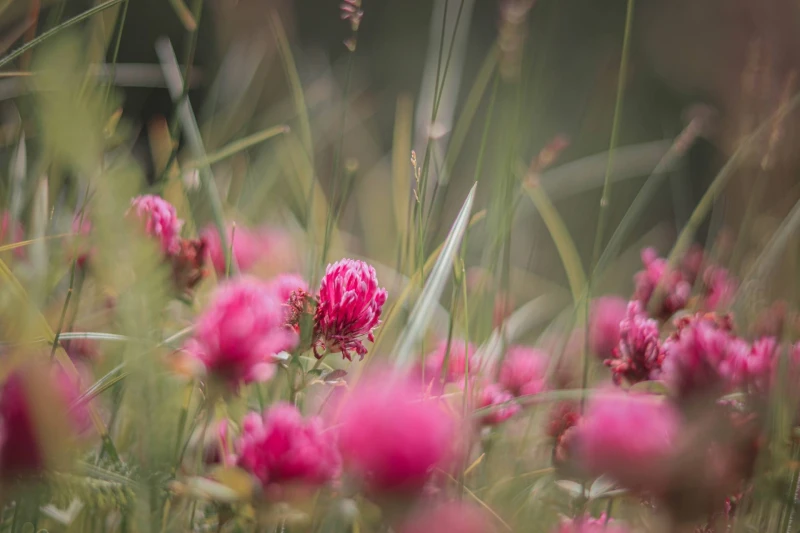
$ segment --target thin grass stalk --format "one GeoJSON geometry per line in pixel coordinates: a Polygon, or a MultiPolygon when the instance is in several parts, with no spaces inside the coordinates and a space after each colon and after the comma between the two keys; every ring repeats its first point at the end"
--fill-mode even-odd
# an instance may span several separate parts
{"type": "MultiPolygon", "coordinates": [[[[174,51],[169,41],[161,39],[156,44],[156,49],[170,94],[176,106],[177,115],[181,123],[189,145],[194,154],[195,159],[203,161],[207,158],[201,135],[189,101],[184,92],[185,85],[177,61],[174,51]]],[[[226,266],[236,272],[236,265],[232,265],[225,225],[223,207],[212,171],[209,165],[205,164],[199,168],[199,176],[206,192],[211,206],[213,218],[220,238],[220,245],[225,254],[226,266]]]]}
{"type": "MultiPolygon", "coordinates": [[[[417,269],[421,267],[421,262],[425,256],[425,225],[423,221],[426,202],[432,149],[431,129],[435,123],[438,111],[436,106],[432,105],[430,121],[426,137],[426,147],[422,165],[421,177],[418,185],[419,197],[418,201],[415,205],[415,219],[417,223],[417,269]]],[[[441,36],[438,49],[437,66],[433,93],[435,105],[436,97],[444,83],[446,76],[446,71],[442,73],[442,62],[443,58],[449,0],[445,0],[443,11],[441,29],[441,36]]],[[[455,35],[458,29],[456,25],[453,31],[455,35]]],[[[424,279],[419,280],[423,283],[424,279]]]]}
{"type": "Polygon", "coordinates": [[[347,118],[347,113],[349,106],[348,101],[352,78],[355,51],[351,50],[349,52],[346,70],[344,87],[342,97],[342,106],[341,125],[337,145],[334,153],[332,181],[331,186],[331,207],[328,212],[328,218],[326,222],[322,252],[320,260],[320,268],[324,268],[327,259],[333,227],[337,222],[339,209],[337,209],[337,191],[341,174],[341,161],[344,148],[347,118]]]}
{"type": "Polygon", "coordinates": [[[109,0],[106,2],[98,5],[70,19],[43,33],[34,39],[26,43],[4,57],[0,61],[0,68],[1,68],[43,42],[57,34],[61,31],[85,20],[102,11],[127,0],[109,0]]]}
{"type": "MultiPolygon", "coordinates": [[[[634,9],[634,0],[627,0],[626,14],[620,64],[617,83],[617,92],[614,110],[609,150],[600,203],[600,208],[586,290],[586,297],[584,303],[584,315],[585,327],[581,384],[583,389],[587,387],[589,374],[589,342],[590,312],[593,290],[595,266],[599,259],[606,226],[608,222],[611,191],[611,177],[614,159],[614,151],[618,144],[627,77],[631,35],[634,9]]],[[[585,407],[585,399],[581,398],[580,411],[583,414],[585,407]]]]}
{"type": "Polygon", "coordinates": [[[623,243],[638,220],[644,209],[648,207],[659,187],[668,176],[666,170],[680,157],[687,151],[701,133],[705,125],[705,119],[695,117],[675,139],[669,149],[659,161],[642,186],[621,220],[594,266],[592,273],[593,279],[598,279],[605,270],[609,262],[616,257],[623,243]]]}
{"type": "Polygon", "coordinates": [[[111,60],[111,67],[103,100],[104,103],[107,102],[110,95],[111,89],[115,79],[118,59],[121,42],[128,11],[129,4],[130,0],[124,0],[122,6],[122,11],[119,22],[119,29],[117,33],[111,60]]]}

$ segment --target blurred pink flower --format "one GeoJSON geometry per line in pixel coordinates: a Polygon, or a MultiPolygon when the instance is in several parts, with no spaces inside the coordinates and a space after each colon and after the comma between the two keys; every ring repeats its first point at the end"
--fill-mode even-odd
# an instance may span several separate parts
{"type": "MultiPolygon", "coordinates": [[[[12,222],[10,212],[4,211],[0,220],[0,244],[6,245],[20,242],[24,240],[24,228],[19,221],[12,222]]],[[[18,258],[25,258],[25,247],[16,247],[12,253],[18,258]]]]}
{"type": "Polygon", "coordinates": [[[666,463],[674,451],[680,427],[680,415],[670,406],[654,397],[623,394],[600,393],[589,405],[586,414],[577,428],[577,437],[578,454],[584,467],[592,475],[607,475],[629,489],[653,490],[661,488],[667,480],[668,470],[666,463]]]}
{"type": "Polygon", "coordinates": [[[687,317],[677,322],[677,330],[665,340],[662,346],[665,357],[663,367],[664,380],[682,397],[698,394],[712,395],[721,391],[725,391],[738,384],[744,379],[744,369],[740,362],[749,356],[749,344],[731,334],[731,325],[728,318],[714,315],[697,315],[692,317],[687,317]]]}
{"type": "Polygon", "coordinates": [[[603,362],[612,370],[614,383],[618,385],[625,379],[630,385],[658,378],[661,370],[664,356],[661,350],[658,324],[655,320],[648,318],[640,302],[635,300],[630,302],[627,307],[627,313],[619,325],[619,341],[610,358],[603,362]]]}
{"type": "Polygon", "coordinates": [[[778,343],[774,337],[764,337],[757,340],[750,347],[742,339],[733,339],[730,343],[739,343],[736,349],[729,349],[729,360],[726,365],[727,375],[731,387],[740,386],[745,386],[760,392],[767,392],[772,382],[773,370],[778,359],[778,343]]]}
{"type": "Polygon", "coordinates": [[[307,282],[298,274],[281,274],[269,281],[269,285],[275,293],[280,301],[283,309],[284,317],[284,323],[292,327],[298,326],[297,332],[299,333],[299,317],[294,316],[298,311],[297,307],[298,303],[304,306],[304,302],[298,302],[298,298],[303,300],[307,294],[308,288],[307,282]]]}
{"type": "Polygon", "coordinates": [[[268,497],[272,499],[283,499],[286,485],[314,487],[328,483],[340,474],[341,462],[332,434],[325,431],[319,418],[304,419],[296,406],[280,403],[271,407],[262,414],[250,413],[243,420],[241,434],[235,444],[238,457],[238,465],[259,479],[268,497]]]}
{"type": "Polygon", "coordinates": [[[355,351],[362,359],[367,351],[361,339],[366,336],[369,341],[374,342],[373,330],[378,326],[382,309],[387,297],[387,291],[379,286],[374,268],[363,261],[348,259],[344,259],[328,266],[319,288],[318,304],[315,315],[315,355],[318,349],[317,343],[322,343],[325,349],[334,353],[341,352],[344,358],[351,360],[351,351],[355,351]]]}
{"type": "Polygon", "coordinates": [[[549,362],[547,354],[537,349],[524,346],[511,346],[508,350],[502,364],[498,378],[500,384],[514,396],[538,394],[546,388],[545,380],[549,362]]]}
{"type": "Polygon", "coordinates": [[[159,196],[151,195],[142,195],[133,199],[131,203],[131,209],[137,218],[143,223],[146,234],[159,240],[164,253],[168,255],[174,255],[180,252],[180,233],[183,221],[179,219],[174,206],[159,196]]]}
{"type": "Polygon", "coordinates": [[[72,231],[74,235],[73,240],[72,258],[76,260],[80,268],[85,268],[87,264],[91,259],[95,252],[88,242],[92,227],[92,223],[89,219],[88,215],[79,213],[74,218],[72,224],[72,231]]]}
{"type": "Polygon", "coordinates": [[[553,533],[627,533],[628,529],[620,525],[617,521],[607,519],[604,513],[599,518],[585,517],[579,517],[569,520],[565,520],[555,529],[553,533]]]}
{"type": "Polygon", "coordinates": [[[507,420],[520,411],[520,406],[514,402],[514,396],[498,384],[492,383],[488,383],[475,386],[476,409],[480,409],[489,407],[493,407],[492,412],[481,417],[481,423],[488,425],[497,425],[507,420]]]}
{"type": "Polygon", "coordinates": [[[184,351],[202,364],[207,372],[234,387],[241,382],[264,381],[272,376],[274,368],[271,356],[283,350],[290,349],[298,342],[296,334],[284,326],[284,310],[282,304],[268,285],[252,278],[239,278],[220,285],[208,307],[197,320],[193,337],[185,344],[184,351]]]}
{"type": "Polygon", "coordinates": [[[365,378],[345,400],[341,408],[339,444],[346,469],[361,482],[369,493],[376,494],[416,493],[422,489],[436,468],[446,468],[454,457],[458,435],[455,421],[435,399],[426,399],[419,388],[403,378],[386,375],[365,378]]]}
{"type": "Polygon", "coordinates": [[[724,307],[730,304],[737,289],[737,284],[726,269],[712,265],[707,268],[703,275],[703,281],[705,288],[702,303],[703,310],[714,311],[724,307]]]}
{"type": "Polygon", "coordinates": [[[669,318],[677,311],[685,308],[689,300],[692,286],[680,269],[670,270],[666,259],[658,257],[657,252],[651,248],[642,249],[641,257],[645,268],[634,276],[635,289],[633,298],[640,301],[646,309],[658,286],[663,292],[663,298],[660,308],[655,311],[655,317],[663,319],[669,318]]]}
{"type": "Polygon", "coordinates": [[[227,466],[237,464],[238,458],[232,449],[230,423],[228,419],[222,419],[209,429],[210,435],[204,444],[204,459],[206,464],[220,464],[227,466]]]}
{"type": "Polygon", "coordinates": [[[282,274],[269,281],[269,284],[275,292],[280,301],[285,303],[288,302],[293,293],[301,291],[308,292],[308,283],[298,274],[288,273],[290,274],[282,274]]]}
{"type": "Polygon", "coordinates": [[[495,531],[487,515],[480,508],[461,502],[452,501],[441,503],[435,506],[423,509],[413,514],[397,529],[398,533],[489,533],[495,531]]]}
{"type": "Polygon", "coordinates": [[[694,244],[686,252],[680,263],[680,268],[686,280],[689,284],[693,285],[701,273],[705,259],[705,254],[703,249],[700,245],[694,244]]]}
{"type": "Polygon", "coordinates": [[[0,476],[7,478],[39,474],[55,461],[55,456],[68,453],[73,445],[70,441],[88,429],[91,423],[86,405],[78,402],[80,391],[76,383],[61,370],[35,366],[16,370],[8,376],[0,391],[0,417],[2,421],[2,446],[0,450],[0,476]]]}
{"type": "Polygon", "coordinates": [[[619,342],[620,336],[620,323],[626,316],[626,311],[628,304],[624,299],[614,296],[605,296],[595,300],[592,304],[589,322],[589,345],[592,352],[603,360],[612,356],[612,352],[619,342]]]}
{"type": "MultiPolygon", "coordinates": [[[[424,378],[426,383],[434,382],[438,385],[443,378],[443,383],[463,382],[467,371],[471,377],[478,375],[480,370],[478,361],[475,355],[475,346],[460,339],[454,339],[450,342],[448,354],[448,344],[446,340],[441,342],[429,353],[424,358],[424,378]]],[[[437,391],[441,388],[436,386],[437,391]]]]}
{"type": "MultiPolygon", "coordinates": [[[[293,258],[295,246],[288,234],[280,229],[267,227],[252,229],[245,226],[235,225],[229,225],[227,229],[227,243],[233,252],[233,256],[240,271],[248,272],[262,262],[272,262],[277,263],[276,270],[280,271],[288,268],[295,267],[293,258]]],[[[206,241],[208,256],[216,271],[220,275],[224,274],[226,269],[225,258],[225,252],[222,248],[218,231],[215,225],[208,225],[201,233],[201,237],[206,241]]]]}

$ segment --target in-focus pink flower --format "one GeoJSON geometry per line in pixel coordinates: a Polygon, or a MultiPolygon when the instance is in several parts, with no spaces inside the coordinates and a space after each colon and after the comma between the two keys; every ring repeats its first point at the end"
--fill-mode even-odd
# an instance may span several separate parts
{"type": "Polygon", "coordinates": [[[374,342],[373,330],[378,326],[382,309],[387,297],[387,291],[379,286],[374,268],[363,261],[348,259],[344,259],[328,266],[319,288],[318,303],[315,315],[315,355],[318,351],[317,343],[322,343],[325,349],[334,353],[341,352],[344,358],[351,360],[351,350],[363,358],[367,351],[361,340],[365,337],[374,342]]]}
{"type": "Polygon", "coordinates": [[[455,420],[445,410],[438,400],[424,398],[419,387],[402,378],[386,375],[363,379],[341,406],[339,445],[346,469],[363,484],[368,493],[377,495],[415,493],[422,489],[437,467],[447,468],[454,456],[457,433],[455,420]]]}
{"type": "Polygon", "coordinates": [[[605,364],[612,370],[614,383],[618,385],[624,380],[631,384],[658,378],[660,374],[664,356],[661,349],[658,324],[655,320],[648,318],[640,302],[633,300],[628,305],[626,315],[619,325],[619,343],[614,349],[611,357],[605,360],[605,364]]]}
{"type": "Polygon", "coordinates": [[[475,506],[460,502],[451,501],[423,509],[413,514],[397,529],[398,533],[491,533],[495,530],[485,512],[475,506]]]}
{"type": "Polygon", "coordinates": [[[624,299],[614,296],[605,296],[595,300],[592,304],[589,321],[589,347],[594,354],[602,359],[612,357],[612,352],[619,342],[620,336],[620,322],[626,317],[627,303],[624,299]]]}
{"type": "Polygon", "coordinates": [[[660,308],[655,311],[655,317],[663,319],[669,318],[677,311],[685,308],[689,300],[692,286],[682,271],[678,269],[670,269],[667,260],[658,256],[656,251],[650,247],[642,250],[641,257],[645,268],[634,276],[635,289],[633,298],[640,301],[646,309],[657,288],[663,291],[663,295],[660,308]]]}
{"type": "Polygon", "coordinates": [[[673,454],[680,427],[680,415],[669,405],[654,397],[623,394],[601,394],[592,400],[577,430],[578,453],[584,468],[592,475],[607,475],[629,489],[653,490],[660,489],[667,480],[669,472],[666,462],[673,454]]]}
{"type": "Polygon", "coordinates": [[[565,520],[555,529],[553,533],[628,533],[628,529],[621,525],[616,520],[608,520],[603,513],[599,518],[585,517],[579,517],[569,520],[565,520]]]}
{"type": "Polygon", "coordinates": [[[513,346],[508,349],[499,374],[499,383],[514,396],[538,394],[546,388],[546,377],[549,361],[547,354],[537,349],[524,346],[513,346]]]}
{"type": "Polygon", "coordinates": [[[263,414],[249,413],[243,421],[241,434],[235,444],[238,457],[238,465],[259,479],[268,497],[274,499],[283,499],[288,484],[309,487],[317,487],[329,482],[340,474],[341,462],[332,433],[326,432],[319,418],[304,419],[296,406],[280,402],[267,410],[263,414]]]}
{"type": "Polygon", "coordinates": [[[133,199],[131,203],[131,210],[139,220],[143,223],[146,234],[159,240],[164,253],[168,255],[174,255],[180,252],[180,233],[183,222],[178,216],[174,206],[159,196],[151,195],[142,195],[133,199]]]}
{"type": "Polygon", "coordinates": [[[492,383],[489,383],[475,386],[476,404],[476,409],[489,408],[490,406],[492,411],[481,417],[481,423],[488,425],[497,425],[507,420],[520,411],[520,406],[512,400],[514,400],[513,395],[498,384],[492,383]]]}
{"type": "Polygon", "coordinates": [[[251,278],[239,278],[220,285],[208,307],[198,319],[193,337],[185,344],[184,351],[201,363],[207,372],[234,387],[241,382],[262,381],[270,378],[274,371],[272,356],[284,350],[291,349],[297,342],[296,334],[284,326],[284,307],[272,289],[267,284],[251,278]]]}
{"type": "Polygon", "coordinates": [[[56,465],[71,451],[79,434],[87,430],[91,423],[86,406],[78,402],[79,390],[76,383],[60,370],[54,371],[46,367],[30,366],[13,371],[7,378],[0,391],[0,417],[2,421],[2,446],[0,450],[0,476],[5,478],[36,475],[51,466],[56,465]]]}
{"type": "MultiPolygon", "coordinates": [[[[19,221],[14,221],[12,224],[11,214],[5,210],[0,218],[0,244],[11,244],[20,242],[24,240],[24,228],[19,221]]],[[[13,255],[18,258],[25,258],[25,247],[18,247],[13,250],[13,255]]]]}
{"type": "Polygon", "coordinates": [[[727,391],[743,382],[746,370],[742,362],[748,358],[751,349],[746,342],[731,333],[732,326],[728,318],[711,315],[697,315],[681,319],[677,324],[678,329],[663,342],[662,348],[665,355],[663,370],[664,379],[682,398],[696,394],[711,395],[721,391],[727,391]]]}
{"type": "MultiPolygon", "coordinates": [[[[424,379],[426,383],[463,383],[465,375],[469,373],[470,377],[477,376],[481,370],[478,360],[475,356],[475,346],[460,339],[455,339],[450,342],[449,348],[446,340],[439,342],[435,348],[425,356],[424,367],[424,379]]],[[[441,388],[436,386],[437,391],[441,388]]]]}

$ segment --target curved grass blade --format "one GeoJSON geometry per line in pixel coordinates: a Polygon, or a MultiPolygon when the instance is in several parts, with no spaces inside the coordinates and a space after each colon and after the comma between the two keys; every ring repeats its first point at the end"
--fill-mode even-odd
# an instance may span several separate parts
{"type": "Polygon", "coordinates": [[[786,250],[792,237],[797,238],[800,227],[800,201],[798,201],[776,231],[743,279],[741,286],[741,290],[737,291],[734,307],[740,305],[744,297],[752,291],[759,289],[780,258],[782,253],[786,250]]]}
{"type": "Polygon", "coordinates": [[[88,388],[73,402],[72,406],[74,406],[91,400],[110,388],[114,385],[127,377],[129,373],[124,371],[125,363],[122,363],[115,367],[105,375],[88,388]]]}
{"type": "Polygon", "coordinates": [[[679,157],[685,154],[686,150],[691,146],[703,129],[706,117],[697,117],[680,133],[645,181],[623,217],[596,263],[593,270],[592,275],[595,280],[602,274],[610,260],[617,256],[624,240],[627,236],[641,214],[648,205],[659,188],[668,175],[668,171],[679,157]]]}
{"type": "Polygon", "coordinates": [[[573,300],[577,304],[583,295],[587,282],[581,261],[574,243],[560,215],[539,183],[532,180],[526,180],[523,189],[528,195],[539,212],[555,244],[566,272],[573,300]]]}
{"type": "MultiPolygon", "coordinates": [[[[669,269],[674,269],[689,247],[698,228],[727,184],[739,162],[745,155],[752,144],[765,134],[770,132],[776,123],[781,121],[800,104],[800,92],[778,109],[747,137],[742,142],[711,183],[698,203],[680,234],[668,258],[669,269]]],[[[661,305],[664,297],[664,287],[659,283],[648,306],[651,311],[661,305]]]]}
{"type": "Polygon", "coordinates": [[[248,148],[277,136],[281,135],[289,131],[289,127],[285,125],[279,125],[264,130],[230,143],[214,153],[207,155],[205,159],[191,161],[186,165],[184,165],[184,170],[198,169],[203,166],[211,165],[230,157],[248,148]]]}
{"type": "Polygon", "coordinates": [[[411,363],[412,350],[426,328],[435,304],[439,299],[447,281],[452,272],[453,261],[461,244],[462,239],[467,228],[477,186],[477,182],[471,189],[446,239],[436,262],[417,302],[411,313],[409,323],[399,337],[393,351],[399,368],[406,368],[411,363]]]}
{"type": "Polygon", "coordinates": [[[26,53],[29,50],[63,30],[91,17],[96,14],[125,1],[126,0],[109,0],[90,9],[60,24],[45,32],[21,46],[0,60],[0,68],[26,53]]]}
{"type": "Polygon", "coordinates": [[[272,10],[269,14],[269,23],[277,43],[280,57],[290,86],[294,106],[300,121],[300,136],[308,157],[313,162],[313,143],[309,117],[302,86],[296,65],[291,50],[286,33],[279,17],[272,10]]]}

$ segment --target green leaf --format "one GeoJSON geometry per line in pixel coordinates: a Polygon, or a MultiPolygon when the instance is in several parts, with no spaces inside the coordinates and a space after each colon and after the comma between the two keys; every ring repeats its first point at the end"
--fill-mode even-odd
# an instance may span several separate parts
{"type": "Polygon", "coordinates": [[[644,392],[661,395],[669,395],[670,391],[666,383],[662,381],[642,381],[644,382],[637,383],[630,387],[630,391],[640,392],[644,392]]]}
{"type": "Polygon", "coordinates": [[[590,500],[599,498],[607,494],[616,487],[616,483],[611,479],[606,476],[601,476],[594,481],[589,489],[588,497],[590,500]]]}
{"type": "Polygon", "coordinates": [[[558,487],[568,493],[575,498],[579,498],[583,496],[584,489],[582,485],[576,482],[568,480],[558,480],[554,482],[558,487]]]}
{"type": "Polygon", "coordinates": [[[121,3],[126,0],[110,0],[102,4],[96,6],[62,23],[45,32],[21,46],[0,60],[0,68],[6,65],[29,50],[63,30],[115,5],[121,3]]]}
{"type": "Polygon", "coordinates": [[[393,351],[399,368],[408,367],[412,361],[413,349],[427,327],[435,306],[439,299],[451,272],[451,266],[459,248],[468,224],[476,190],[477,182],[471,189],[446,239],[441,252],[435,264],[418,300],[411,313],[408,324],[399,337],[393,351]]]}
{"type": "Polygon", "coordinates": [[[124,372],[125,363],[121,363],[97,381],[73,402],[73,406],[85,402],[89,401],[122,380],[128,376],[128,372],[124,372]]]}

